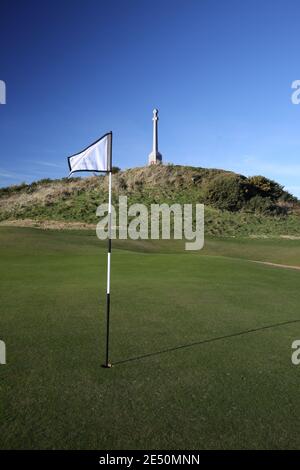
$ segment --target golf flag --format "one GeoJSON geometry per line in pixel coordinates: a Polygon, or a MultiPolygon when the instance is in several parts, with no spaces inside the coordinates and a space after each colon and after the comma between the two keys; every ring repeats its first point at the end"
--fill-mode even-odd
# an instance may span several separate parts
{"type": "Polygon", "coordinates": [[[79,153],[72,156],[68,158],[70,172],[69,176],[73,173],[81,171],[102,172],[111,172],[111,155],[112,135],[111,131],[103,136],[95,142],[79,153]]]}
{"type": "Polygon", "coordinates": [[[108,241],[107,264],[107,282],[106,305],[106,350],[105,363],[102,367],[110,368],[111,364],[109,361],[109,345],[110,323],[110,286],[111,264],[112,240],[111,234],[112,220],[111,213],[112,215],[112,132],[108,132],[95,142],[79,153],[67,158],[70,171],[69,177],[73,173],[82,171],[101,172],[108,172],[108,241]]]}

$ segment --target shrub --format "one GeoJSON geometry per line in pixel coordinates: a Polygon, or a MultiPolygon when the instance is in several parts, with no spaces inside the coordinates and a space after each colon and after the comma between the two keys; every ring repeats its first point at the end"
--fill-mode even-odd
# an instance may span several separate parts
{"type": "Polygon", "coordinates": [[[290,193],[286,191],[285,190],[280,198],[280,201],[289,203],[294,204],[300,203],[299,202],[299,200],[294,196],[290,193]]]}
{"type": "Polygon", "coordinates": [[[35,183],[41,185],[45,185],[49,184],[53,182],[53,180],[49,178],[44,178],[39,180],[35,183]]]}
{"type": "Polygon", "coordinates": [[[263,176],[257,175],[259,176],[253,176],[248,178],[249,183],[254,186],[255,190],[256,188],[256,193],[264,197],[269,197],[273,200],[276,200],[283,195],[284,191],[282,186],[276,182],[267,178],[263,176]]]}
{"type": "Polygon", "coordinates": [[[206,203],[222,210],[236,211],[241,209],[250,196],[249,193],[249,185],[246,178],[242,176],[233,174],[220,174],[208,182],[204,190],[203,198],[206,203]]]}
{"type": "Polygon", "coordinates": [[[256,195],[249,200],[245,206],[245,211],[249,212],[253,212],[261,214],[269,214],[273,212],[274,212],[275,207],[276,207],[270,198],[266,197],[262,197],[261,195],[256,195]]]}
{"type": "Polygon", "coordinates": [[[115,174],[120,172],[121,170],[119,167],[115,166],[113,166],[112,169],[112,174],[115,174]]]}
{"type": "Polygon", "coordinates": [[[288,208],[285,206],[280,206],[275,203],[270,197],[263,197],[259,195],[256,195],[247,202],[245,206],[245,212],[252,212],[263,215],[286,215],[288,212],[288,208]]]}
{"type": "Polygon", "coordinates": [[[17,185],[13,185],[6,187],[0,189],[0,197],[7,195],[10,195],[14,193],[18,193],[21,192],[29,186],[24,182],[20,183],[22,184],[17,185]]]}

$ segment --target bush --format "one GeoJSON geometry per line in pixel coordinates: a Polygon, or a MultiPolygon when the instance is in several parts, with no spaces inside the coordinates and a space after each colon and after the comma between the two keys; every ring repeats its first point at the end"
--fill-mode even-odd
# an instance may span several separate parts
{"type": "Polygon", "coordinates": [[[206,203],[222,210],[237,211],[243,207],[250,196],[249,185],[246,178],[242,176],[233,174],[221,174],[210,180],[204,190],[203,196],[206,203]]]}
{"type": "Polygon", "coordinates": [[[268,197],[272,199],[272,200],[276,200],[283,195],[284,191],[282,186],[276,182],[267,178],[263,176],[257,175],[259,176],[253,176],[248,178],[250,185],[253,185],[256,190],[256,194],[258,194],[262,196],[263,197],[268,197]]]}
{"type": "Polygon", "coordinates": [[[270,197],[263,197],[260,195],[256,195],[249,200],[245,206],[245,211],[250,212],[252,212],[260,214],[271,214],[275,212],[276,211],[276,207],[270,197]]]}
{"type": "Polygon", "coordinates": [[[299,200],[294,196],[290,193],[286,191],[285,190],[280,198],[280,202],[281,201],[285,203],[298,204],[299,202],[299,200]]]}
{"type": "Polygon", "coordinates": [[[13,185],[6,187],[0,189],[0,197],[7,195],[7,196],[12,194],[21,192],[27,188],[29,186],[24,182],[20,183],[22,184],[17,185],[13,185]]]}
{"type": "Polygon", "coordinates": [[[53,182],[53,180],[49,178],[44,178],[39,180],[35,183],[41,185],[45,185],[49,184],[53,182]]]}
{"type": "Polygon", "coordinates": [[[112,169],[112,174],[115,174],[120,172],[121,170],[119,167],[115,166],[113,166],[112,169]]]}
{"type": "Polygon", "coordinates": [[[256,195],[247,202],[244,208],[246,212],[253,212],[257,214],[263,215],[267,215],[278,216],[287,215],[289,211],[287,206],[281,205],[277,205],[271,198],[267,197],[263,197],[259,195],[256,195]]]}

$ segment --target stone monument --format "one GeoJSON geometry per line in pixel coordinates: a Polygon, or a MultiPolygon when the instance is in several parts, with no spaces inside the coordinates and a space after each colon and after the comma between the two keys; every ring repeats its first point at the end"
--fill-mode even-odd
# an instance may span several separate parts
{"type": "Polygon", "coordinates": [[[152,151],[149,155],[148,160],[148,164],[150,165],[157,164],[161,164],[162,162],[162,156],[158,149],[158,110],[154,108],[153,113],[153,119],[152,117],[153,123],[153,146],[152,151]]]}

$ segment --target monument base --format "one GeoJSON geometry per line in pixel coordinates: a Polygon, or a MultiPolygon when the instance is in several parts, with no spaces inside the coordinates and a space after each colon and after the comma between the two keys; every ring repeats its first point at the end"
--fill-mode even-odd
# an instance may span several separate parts
{"type": "Polygon", "coordinates": [[[163,163],[162,162],[162,156],[159,152],[155,153],[151,152],[149,155],[148,160],[148,165],[159,164],[163,163]]]}

